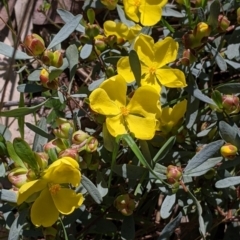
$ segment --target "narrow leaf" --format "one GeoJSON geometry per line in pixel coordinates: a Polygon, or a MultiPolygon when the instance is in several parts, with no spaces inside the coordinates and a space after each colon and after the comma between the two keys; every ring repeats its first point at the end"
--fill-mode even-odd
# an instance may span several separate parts
{"type": "Polygon", "coordinates": [[[27,127],[37,134],[45,138],[50,139],[52,138],[52,135],[51,135],[45,131],[43,130],[39,127],[33,124],[27,122],[25,123],[27,127]]]}
{"type": "Polygon", "coordinates": [[[17,90],[22,93],[34,93],[41,92],[45,89],[40,85],[34,84],[22,84],[17,86],[17,90]]]}
{"type": "Polygon", "coordinates": [[[210,12],[208,20],[208,24],[214,29],[218,26],[218,17],[220,13],[220,2],[217,0],[216,0],[211,4],[210,8],[210,12]]]}
{"type": "Polygon", "coordinates": [[[0,198],[3,202],[4,201],[12,203],[17,203],[17,197],[18,195],[16,191],[10,190],[1,189],[0,192],[0,198]]]}
{"type": "Polygon", "coordinates": [[[194,97],[195,97],[200,100],[204,102],[212,105],[216,105],[214,101],[206,95],[202,93],[199,89],[194,89],[193,93],[194,97]]]}
{"type": "Polygon", "coordinates": [[[58,33],[54,36],[53,40],[52,40],[47,48],[47,49],[51,49],[52,48],[63,41],[68,38],[71,33],[76,29],[79,24],[80,20],[82,19],[82,15],[81,14],[77,14],[79,15],[73,17],[73,19],[65,24],[58,33]]]}
{"type": "Polygon", "coordinates": [[[131,50],[129,54],[129,58],[130,66],[135,78],[137,85],[140,86],[141,84],[141,66],[139,58],[136,51],[135,50],[131,50]]]}
{"type": "Polygon", "coordinates": [[[78,62],[78,50],[76,45],[74,44],[70,45],[66,50],[66,57],[69,63],[70,75],[70,80],[72,79],[76,71],[76,69],[78,62]]]}
{"type": "Polygon", "coordinates": [[[230,177],[220,180],[215,183],[215,187],[218,188],[225,188],[236,185],[240,184],[240,176],[233,176],[235,177],[230,177]]]}
{"type": "Polygon", "coordinates": [[[89,57],[92,51],[93,47],[93,45],[89,43],[86,43],[81,49],[80,53],[80,57],[81,59],[85,59],[89,57]]]}
{"type": "Polygon", "coordinates": [[[174,203],[175,205],[176,198],[176,194],[172,194],[174,195],[167,195],[164,200],[161,207],[160,212],[161,217],[164,219],[168,218],[171,214],[174,203]]]}
{"type": "Polygon", "coordinates": [[[208,144],[199,152],[189,161],[185,169],[184,170],[185,175],[193,169],[197,167],[207,160],[214,154],[218,151],[220,150],[220,148],[224,143],[224,141],[223,140],[219,140],[208,144]]]}
{"type": "Polygon", "coordinates": [[[129,216],[125,216],[122,223],[121,230],[121,239],[126,240],[130,240],[135,238],[135,224],[134,220],[133,215],[129,216]]]}

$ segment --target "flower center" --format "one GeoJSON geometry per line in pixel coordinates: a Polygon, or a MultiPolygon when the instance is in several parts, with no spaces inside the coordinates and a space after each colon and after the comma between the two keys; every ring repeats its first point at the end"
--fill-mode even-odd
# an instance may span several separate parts
{"type": "Polygon", "coordinates": [[[149,72],[150,74],[154,74],[156,70],[155,66],[151,66],[150,68],[149,66],[149,72]]]}
{"type": "Polygon", "coordinates": [[[55,195],[61,188],[62,187],[58,184],[56,184],[50,183],[49,186],[49,190],[52,195],[55,195]]]}
{"type": "Polygon", "coordinates": [[[124,106],[120,108],[121,112],[123,116],[127,116],[129,114],[129,110],[124,106]]]}
{"type": "Polygon", "coordinates": [[[141,4],[141,0],[135,0],[134,3],[135,7],[139,8],[140,4],[141,4]]]}

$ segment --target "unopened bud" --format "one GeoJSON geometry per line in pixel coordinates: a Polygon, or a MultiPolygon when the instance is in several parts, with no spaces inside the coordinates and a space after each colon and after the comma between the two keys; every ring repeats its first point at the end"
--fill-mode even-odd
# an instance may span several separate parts
{"type": "Polygon", "coordinates": [[[53,60],[53,52],[50,50],[45,50],[41,58],[42,61],[45,65],[50,66],[51,66],[51,64],[53,60]]]}
{"type": "Polygon", "coordinates": [[[32,181],[37,179],[37,177],[35,173],[32,169],[29,169],[27,173],[27,179],[28,181],[32,181]]]}
{"type": "Polygon", "coordinates": [[[204,37],[208,37],[210,35],[211,31],[211,29],[209,25],[203,22],[199,22],[201,23],[198,23],[193,32],[194,36],[198,39],[202,40],[204,37]]]}
{"type": "Polygon", "coordinates": [[[230,26],[230,22],[227,17],[223,15],[219,15],[218,20],[218,30],[221,32],[225,32],[228,28],[230,26]]]}
{"type": "Polygon", "coordinates": [[[229,114],[238,113],[240,109],[240,102],[238,97],[234,95],[223,95],[222,98],[222,106],[226,113],[229,114]]]}
{"type": "Polygon", "coordinates": [[[43,40],[39,35],[35,34],[30,34],[32,35],[27,35],[24,41],[24,45],[26,48],[26,53],[31,56],[37,56],[43,53],[45,49],[45,44],[43,40]]]}
{"type": "Polygon", "coordinates": [[[86,140],[91,136],[85,132],[81,130],[77,130],[79,131],[74,132],[72,136],[72,142],[75,144],[80,144],[86,140]]]}
{"type": "Polygon", "coordinates": [[[45,84],[49,82],[49,72],[45,69],[43,68],[40,73],[40,76],[39,77],[42,84],[45,84]]]}
{"type": "Polygon", "coordinates": [[[85,150],[88,152],[93,152],[97,150],[98,144],[98,140],[96,138],[92,137],[91,137],[89,138],[88,138],[85,146],[85,150]]]}
{"type": "Polygon", "coordinates": [[[197,60],[196,56],[194,54],[194,50],[189,49],[185,49],[183,52],[183,56],[180,61],[181,61],[181,62],[184,66],[188,66],[193,63],[197,60]]]}
{"type": "Polygon", "coordinates": [[[53,60],[51,61],[51,65],[57,68],[60,68],[62,66],[63,62],[63,57],[60,51],[58,50],[56,50],[53,54],[53,60]]]}
{"type": "Polygon", "coordinates": [[[44,145],[44,151],[47,153],[49,149],[56,149],[57,153],[61,152],[62,150],[66,149],[66,147],[61,139],[57,138],[58,139],[54,139],[49,142],[48,143],[44,145]]]}
{"type": "Polygon", "coordinates": [[[106,42],[101,39],[97,39],[96,41],[95,39],[95,47],[101,52],[105,51],[107,47],[107,44],[105,43],[106,42]]]}
{"type": "Polygon", "coordinates": [[[211,169],[207,171],[204,175],[204,178],[209,180],[210,179],[214,178],[215,177],[217,172],[216,171],[214,168],[211,168],[211,169]]]}
{"type": "Polygon", "coordinates": [[[66,149],[60,152],[58,156],[60,158],[66,157],[70,157],[76,160],[77,162],[79,159],[78,150],[76,149],[75,149],[70,148],[66,149]]]}
{"type": "Polygon", "coordinates": [[[8,176],[8,180],[16,187],[19,188],[24,184],[27,182],[27,175],[26,175],[28,170],[24,168],[20,167],[17,167],[13,169],[9,172],[8,176]]]}
{"type": "Polygon", "coordinates": [[[128,216],[132,215],[133,212],[135,208],[135,203],[133,199],[131,198],[130,198],[129,194],[119,195],[115,200],[114,203],[115,208],[123,214],[123,215],[128,216]]]}
{"type": "Polygon", "coordinates": [[[37,162],[41,170],[43,170],[47,168],[48,164],[48,158],[49,160],[48,154],[47,154],[44,152],[34,152],[34,155],[37,162]]]}
{"type": "Polygon", "coordinates": [[[229,143],[225,144],[225,145],[221,147],[220,151],[222,156],[225,158],[230,159],[228,160],[233,160],[236,156],[238,151],[237,147],[229,143]]]}
{"type": "Polygon", "coordinates": [[[56,137],[61,138],[68,139],[69,137],[69,132],[73,131],[72,130],[72,126],[71,124],[67,122],[68,123],[63,123],[60,125],[59,125],[58,129],[54,129],[53,132],[56,137]]]}
{"type": "Polygon", "coordinates": [[[43,229],[44,239],[47,240],[55,240],[57,235],[57,231],[58,232],[56,228],[52,227],[48,227],[43,229]]]}
{"type": "Polygon", "coordinates": [[[107,0],[101,0],[101,3],[106,6],[107,9],[110,10],[114,10],[116,8],[118,1],[119,0],[109,0],[111,1],[107,0]]]}
{"type": "Polygon", "coordinates": [[[170,184],[174,184],[174,183],[178,182],[178,181],[182,176],[182,169],[179,167],[171,165],[170,164],[167,168],[167,170],[166,177],[167,175],[167,180],[170,184]]]}
{"type": "Polygon", "coordinates": [[[42,84],[45,88],[53,90],[56,90],[58,87],[58,79],[56,79],[58,78],[54,79],[51,81],[45,82],[47,83],[42,82],[42,84]]]}
{"type": "Polygon", "coordinates": [[[100,31],[100,29],[98,25],[94,24],[88,24],[85,28],[85,33],[88,37],[92,39],[98,35],[99,35],[100,31]]]}
{"type": "Polygon", "coordinates": [[[90,41],[90,40],[89,36],[85,35],[81,35],[80,38],[80,42],[83,44],[89,43],[90,41]]]}

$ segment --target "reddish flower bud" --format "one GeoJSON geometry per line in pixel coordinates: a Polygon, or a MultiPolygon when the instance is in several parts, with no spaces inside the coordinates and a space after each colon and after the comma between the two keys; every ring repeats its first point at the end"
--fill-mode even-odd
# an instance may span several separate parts
{"type": "Polygon", "coordinates": [[[53,149],[52,148],[56,149],[57,153],[58,153],[63,150],[67,148],[66,147],[61,139],[57,138],[58,139],[54,139],[49,142],[48,143],[44,145],[44,151],[47,153],[49,149],[53,149]]]}
{"type": "Polygon", "coordinates": [[[86,140],[91,136],[85,132],[81,130],[77,130],[79,131],[74,132],[72,136],[72,142],[75,144],[80,144],[86,140]]]}
{"type": "Polygon", "coordinates": [[[53,60],[51,61],[51,65],[57,68],[60,68],[62,66],[63,62],[63,57],[60,51],[58,50],[56,50],[53,54],[53,60]]]}
{"type": "Polygon", "coordinates": [[[48,154],[47,154],[44,152],[34,152],[34,155],[41,170],[43,170],[47,168],[48,164],[48,158],[49,160],[48,154]]]}
{"type": "Polygon", "coordinates": [[[58,156],[59,158],[66,157],[70,157],[76,160],[77,162],[79,159],[78,150],[76,149],[75,149],[70,148],[66,149],[60,152],[58,156]]]}
{"type": "Polygon", "coordinates": [[[16,187],[19,188],[24,184],[27,182],[27,175],[26,175],[28,170],[24,168],[20,167],[17,167],[13,169],[9,172],[8,176],[8,180],[16,187]]]}
{"type": "Polygon", "coordinates": [[[170,184],[174,184],[174,183],[178,182],[178,181],[182,176],[182,169],[179,167],[171,165],[170,164],[167,168],[167,170],[166,177],[167,175],[167,180],[170,184]]]}
{"type": "Polygon", "coordinates": [[[196,56],[195,55],[195,51],[190,49],[185,49],[183,52],[183,56],[180,61],[181,61],[182,64],[186,66],[188,66],[197,60],[196,56]]]}
{"type": "Polygon", "coordinates": [[[26,48],[26,53],[31,56],[37,56],[43,53],[45,49],[45,44],[43,40],[39,35],[35,34],[30,34],[32,35],[27,35],[24,41],[24,45],[26,48]]]}
{"type": "Polygon", "coordinates": [[[128,216],[132,215],[133,212],[135,208],[135,204],[134,200],[130,198],[129,194],[119,195],[115,200],[114,203],[115,208],[123,214],[123,215],[128,216]]]}
{"type": "Polygon", "coordinates": [[[49,72],[47,70],[43,68],[40,73],[40,77],[39,77],[42,84],[45,84],[49,82],[49,72]]]}
{"type": "Polygon", "coordinates": [[[51,66],[51,64],[53,60],[53,52],[50,50],[45,50],[41,58],[42,61],[45,65],[50,66],[51,66]]]}
{"type": "Polygon", "coordinates": [[[223,108],[227,114],[238,113],[240,109],[239,104],[240,106],[240,102],[238,97],[234,95],[223,95],[222,98],[222,104],[223,108]]]}
{"type": "Polygon", "coordinates": [[[97,139],[93,137],[89,137],[87,140],[85,147],[85,150],[88,152],[93,152],[97,150],[98,145],[98,141],[97,139]]]}
{"type": "Polygon", "coordinates": [[[69,137],[69,132],[72,131],[72,125],[68,122],[64,123],[61,123],[63,124],[59,125],[58,129],[54,129],[53,132],[56,137],[61,138],[68,139],[69,137]]]}
{"type": "Polygon", "coordinates": [[[230,22],[226,16],[220,15],[219,14],[218,21],[218,31],[221,32],[225,32],[230,25],[230,22]]]}
{"type": "Polygon", "coordinates": [[[42,82],[42,84],[45,88],[55,90],[58,88],[58,79],[57,78],[51,81],[45,82],[47,83],[42,82]]]}
{"type": "Polygon", "coordinates": [[[236,156],[238,151],[237,147],[229,143],[225,144],[225,145],[221,147],[220,151],[222,156],[225,158],[230,159],[228,160],[233,160],[236,156]]]}

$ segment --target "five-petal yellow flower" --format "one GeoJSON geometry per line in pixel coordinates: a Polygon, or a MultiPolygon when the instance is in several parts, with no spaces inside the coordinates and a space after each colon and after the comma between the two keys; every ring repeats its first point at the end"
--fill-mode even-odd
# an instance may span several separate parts
{"type": "MultiPolygon", "coordinates": [[[[154,44],[153,38],[149,36],[144,34],[140,34],[137,38],[134,45],[134,49],[137,53],[141,63],[141,72],[142,74],[141,85],[150,85],[160,91],[162,85],[172,88],[186,87],[186,82],[184,73],[180,70],[171,68],[165,65],[177,59],[178,43],[170,37],[165,38],[165,39],[154,44]]],[[[123,57],[118,61],[117,66],[117,70],[119,74],[123,75],[128,83],[133,82],[134,80],[134,76],[132,71],[130,67],[129,57],[123,57]]]]}
{"type": "Polygon", "coordinates": [[[144,26],[152,26],[159,22],[161,18],[162,14],[162,8],[167,2],[167,0],[123,0],[124,8],[124,10],[126,14],[129,18],[135,22],[139,22],[144,26]]]}
{"type": "Polygon", "coordinates": [[[69,157],[65,157],[57,160],[49,166],[49,168],[45,171],[40,179],[32,181],[26,183],[19,189],[17,203],[19,205],[25,201],[27,201],[31,198],[36,194],[37,197],[33,203],[31,209],[31,219],[32,223],[36,226],[41,226],[48,227],[53,225],[58,219],[59,213],[66,214],[66,215],[72,213],[75,209],[82,205],[84,199],[81,193],[74,193],[76,192],[67,186],[70,184],[73,186],[78,186],[81,179],[81,175],[78,163],[73,159],[69,157]]]}
{"type": "Polygon", "coordinates": [[[106,116],[106,126],[111,135],[115,137],[119,135],[127,134],[129,132],[134,134],[136,138],[144,140],[152,139],[154,135],[156,126],[156,121],[155,116],[160,110],[159,99],[159,95],[157,91],[153,88],[149,86],[143,86],[137,89],[128,104],[126,97],[127,88],[125,79],[121,75],[117,75],[106,80],[96,89],[89,95],[90,106],[92,110],[98,113],[106,116]]]}

